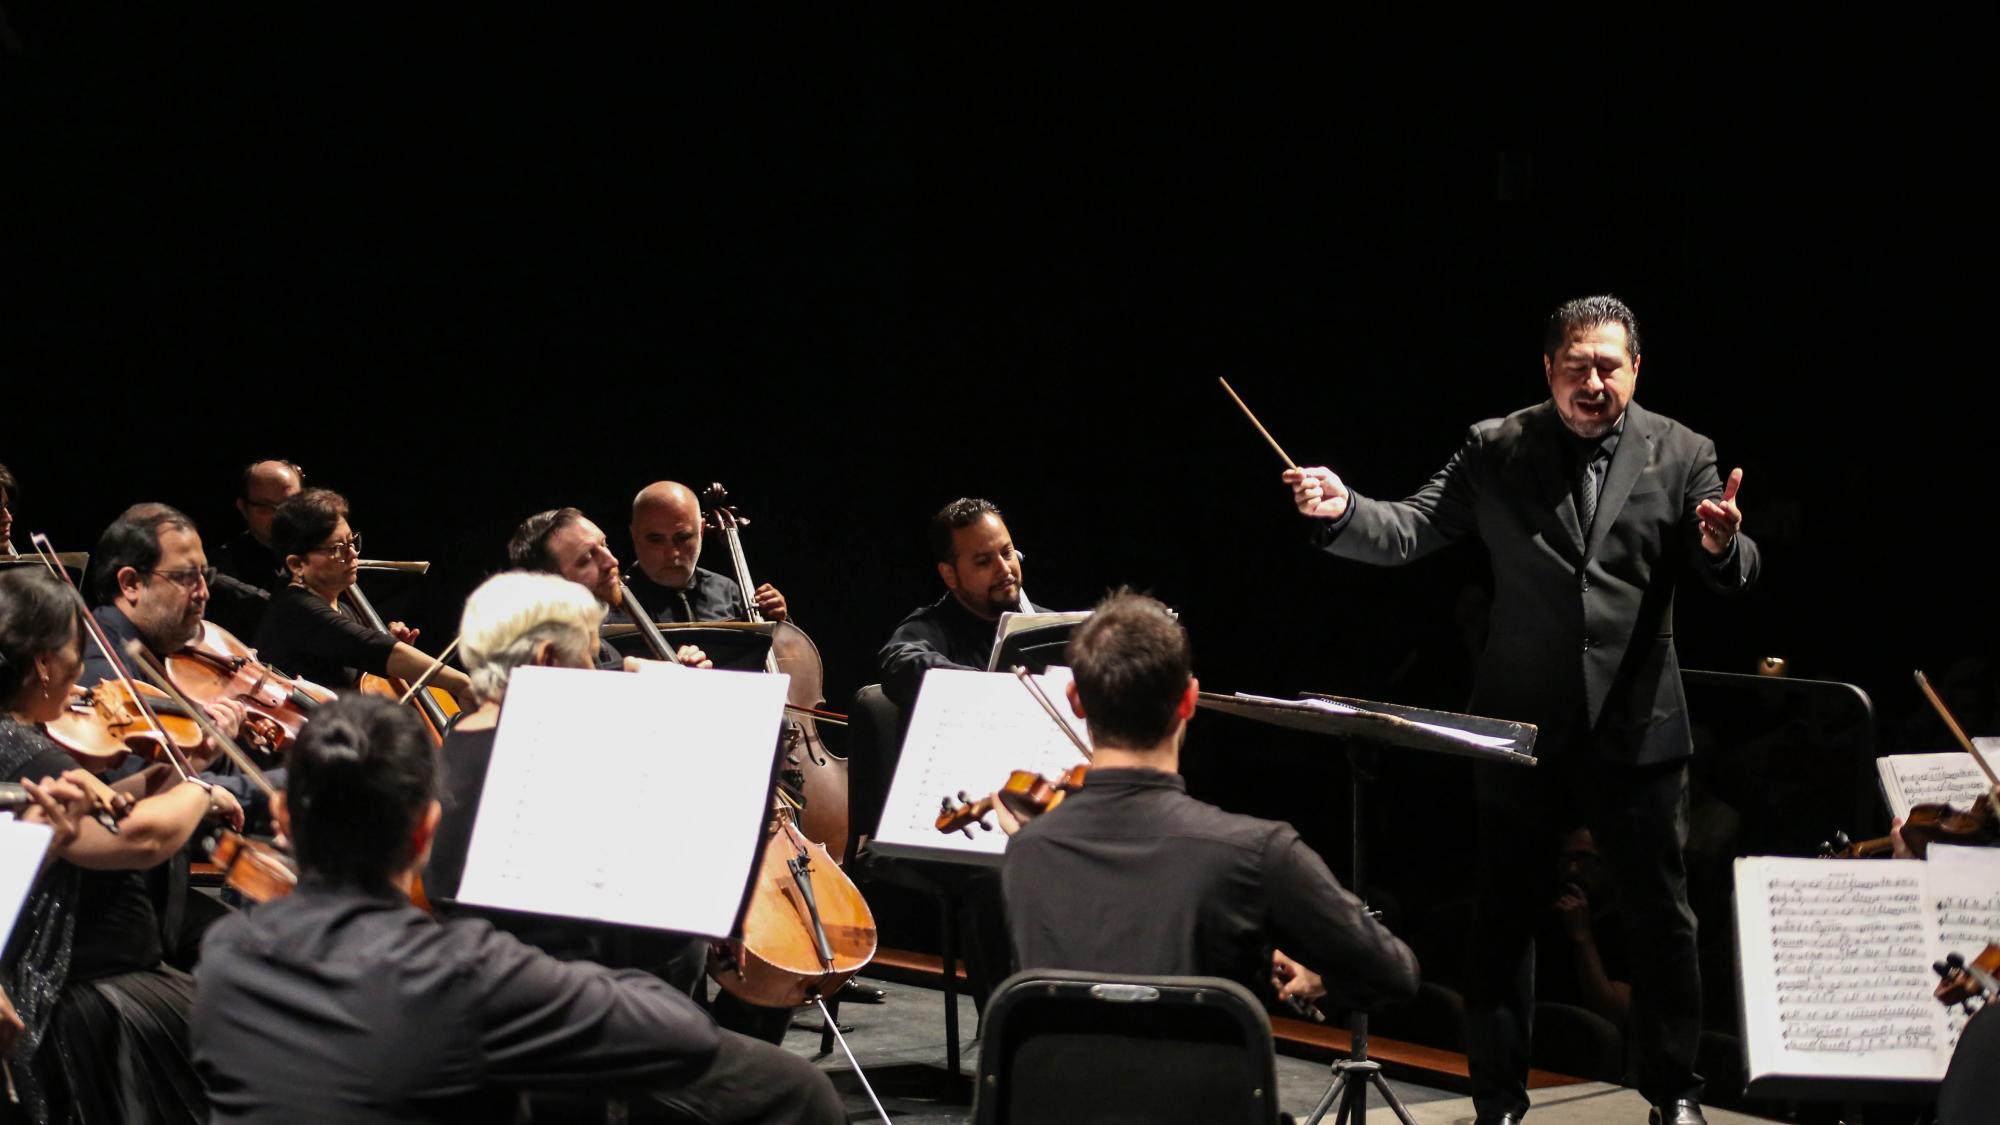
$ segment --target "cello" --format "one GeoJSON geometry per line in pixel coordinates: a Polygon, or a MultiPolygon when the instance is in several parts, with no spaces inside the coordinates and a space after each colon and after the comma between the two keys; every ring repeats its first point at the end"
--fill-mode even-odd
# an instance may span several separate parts
{"type": "MultiPolygon", "coordinates": [[[[413,686],[395,677],[377,677],[371,674],[362,674],[360,685],[361,691],[389,696],[399,701],[410,700],[423,718],[435,744],[440,745],[459,709],[457,702],[450,694],[439,689],[423,685],[413,686]]],[[[344,592],[364,623],[381,633],[389,633],[386,623],[356,582],[344,592]]],[[[439,657],[436,665],[441,667],[443,657],[439,657]]]]}
{"type": "MultiPolygon", "coordinates": [[[[824,845],[834,862],[844,862],[848,843],[848,762],[828,751],[818,733],[818,718],[837,719],[825,710],[823,665],[816,646],[805,632],[788,621],[775,622],[765,668],[789,675],[787,716],[782,734],[787,768],[798,771],[803,801],[796,826],[809,838],[824,845]]],[[[740,539],[740,528],[746,522],[729,503],[728,493],[720,483],[712,483],[700,497],[710,525],[722,533],[730,552],[734,575],[743,595],[747,620],[762,624],[765,620],[753,600],[754,585],[740,539]]]]}

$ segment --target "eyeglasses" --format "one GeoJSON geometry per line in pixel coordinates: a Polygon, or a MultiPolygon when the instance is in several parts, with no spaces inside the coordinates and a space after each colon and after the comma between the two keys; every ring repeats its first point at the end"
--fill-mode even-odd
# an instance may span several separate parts
{"type": "Polygon", "coordinates": [[[310,549],[307,553],[325,553],[334,558],[354,558],[361,554],[363,541],[360,533],[355,533],[345,540],[340,540],[310,549]]]}
{"type": "Polygon", "coordinates": [[[187,568],[169,571],[165,570],[154,570],[147,572],[168,580],[190,591],[198,590],[203,584],[212,584],[218,572],[217,568],[212,567],[187,568]]]}

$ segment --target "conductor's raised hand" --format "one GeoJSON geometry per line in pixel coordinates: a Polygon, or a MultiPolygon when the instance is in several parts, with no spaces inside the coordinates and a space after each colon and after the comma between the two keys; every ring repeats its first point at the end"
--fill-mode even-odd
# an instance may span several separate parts
{"type": "Polygon", "coordinates": [[[1726,553],[1742,526],[1743,515],[1736,499],[1743,477],[1743,469],[1735,468],[1729,475],[1720,500],[1704,500],[1698,504],[1695,513],[1699,522],[1702,548],[1711,554],[1719,557],[1726,553]]]}
{"type": "Polygon", "coordinates": [[[1281,478],[1292,488],[1295,504],[1300,512],[1310,517],[1329,520],[1339,519],[1347,510],[1350,494],[1338,476],[1324,466],[1288,469],[1281,478]]]}

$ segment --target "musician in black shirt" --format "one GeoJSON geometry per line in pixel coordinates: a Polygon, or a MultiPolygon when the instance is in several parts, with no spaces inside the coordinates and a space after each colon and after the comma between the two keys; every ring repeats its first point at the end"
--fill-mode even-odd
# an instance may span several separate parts
{"type": "MultiPolygon", "coordinates": [[[[634,499],[630,527],[636,562],[628,578],[634,593],[659,622],[745,621],[749,617],[741,586],[732,578],[696,565],[701,554],[704,519],[696,494],[678,482],[660,480],[640,491],[634,499]]],[[[784,596],[770,583],[761,583],[753,594],[756,607],[765,620],[785,621],[789,614],[784,596]]]]}
{"type": "Polygon", "coordinates": [[[985,669],[991,655],[999,616],[1006,611],[1037,612],[1023,592],[1021,558],[998,508],[985,499],[963,498],[946,505],[931,520],[928,536],[939,575],[948,590],[937,602],[912,612],[899,624],[878,654],[884,693],[905,710],[913,705],[924,675],[934,667],[985,669]]]}

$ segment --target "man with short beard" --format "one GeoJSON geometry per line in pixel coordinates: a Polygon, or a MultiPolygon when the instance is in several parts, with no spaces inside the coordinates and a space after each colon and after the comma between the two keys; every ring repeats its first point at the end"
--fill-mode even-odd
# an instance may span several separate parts
{"type": "Polygon", "coordinates": [[[930,521],[928,537],[939,575],[948,592],[935,603],[912,612],[899,624],[878,654],[884,694],[906,710],[913,705],[924,675],[934,667],[984,669],[992,653],[998,619],[1004,611],[1037,612],[1023,593],[1021,558],[998,508],[985,499],[961,498],[943,507],[930,521]]]}
{"type": "Polygon", "coordinates": [[[1725,595],[1743,592],[1758,576],[1759,552],[1741,528],[1739,468],[1722,481],[1712,441],[1631,401],[1642,358],[1637,317],[1616,297],[1596,296],[1564,303],[1548,320],[1543,356],[1549,401],[1472,427],[1453,459],[1415,494],[1401,502],[1361,498],[1324,466],[1284,472],[1299,511],[1318,521],[1319,542],[1331,555],[1381,565],[1406,564],[1457,541],[1478,537],[1489,551],[1495,584],[1489,631],[1468,711],[1537,725],[1537,768],[1482,764],[1476,783],[1479,895],[1473,977],[1467,1000],[1467,1049],[1479,1125],[1517,1123],[1529,1108],[1525,1088],[1532,1031],[1535,925],[1551,899],[1559,834],[1580,824],[1590,828],[1624,897],[1624,935],[1634,967],[1631,1022],[1640,1090],[1653,1105],[1653,1122],[1701,1125],[1701,1078],[1693,1069],[1701,1022],[1695,920],[1687,899],[1685,865],[1691,737],[1673,640],[1672,597],[1684,574],[1725,595]]]}

